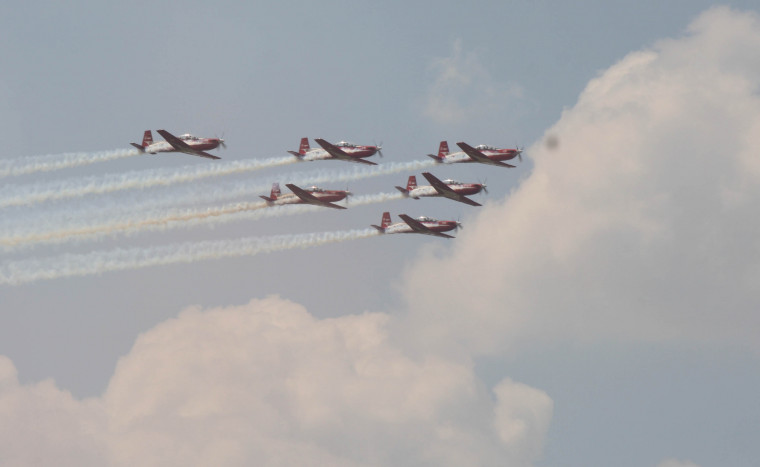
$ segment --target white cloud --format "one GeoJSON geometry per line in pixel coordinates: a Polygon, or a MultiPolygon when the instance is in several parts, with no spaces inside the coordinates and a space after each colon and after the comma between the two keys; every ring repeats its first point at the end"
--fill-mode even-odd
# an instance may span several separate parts
{"type": "Polygon", "coordinates": [[[412,358],[392,343],[388,333],[389,315],[373,313],[318,320],[297,304],[273,297],[243,306],[208,310],[190,309],[141,335],[128,355],[121,359],[103,397],[79,402],[49,381],[26,387],[19,385],[11,361],[0,359],[0,406],[3,453],[10,464],[25,465],[39,461],[44,464],[97,465],[499,465],[505,460],[524,466],[539,456],[551,411],[551,401],[543,392],[507,381],[496,387],[496,402],[468,365],[430,355],[412,358]]]}
{"type": "Polygon", "coordinates": [[[453,44],[451,56],[433,60],[429,68],[435,77],[427,92],[422,110],[424,115],[439,124],[457,124],[504,107],[510,101],[522,97],[522,88],[514,83],[503,83],[493,78],[476,53],[463,51],[462,41],[458,40],[453,44]]]}
{"type": "Polygon", "coordinates": [[[760,202],[760,59],[760,20],[754,15],[717,7],[696,18],[686,36],[661,42],[651,49],[631,54],[590,82],[577,101],[546,134],[557,144],[536,144],[527,151],[536,165],[532,173],[505,202],[488,205],[458,238],[451,256],[423,258],[406,273],[412,340],[448,348],[459,343],[486,353],[521,340],[566,338],[575,340],[602,339],[732,341],[757,349],[760,301],[760,220],[755,211],[760,202]]]}
{"type": "Polygon", "coordinates": [[[106,446],[103,432],[105,418],[100,403],[95,400],[77,401],[67,392],[59,389],[49,380],[31,385],[19,385],[16,369],[7,357],[0,356],[0,465],[7,466],[49,465],[67,466],[104,465],[106,446]]]}
{"type": "Polygon", "coordinates": [[[548,395],[524,384],[505,379],[494,388],[497,399],[496,415],[494,424],[500,439],[505,446],[518,448],[511,453],[513,458],[526,465],[540,456],[543,446],[543,441],[548,430],[553,410],[553,402],[548,395]]]}

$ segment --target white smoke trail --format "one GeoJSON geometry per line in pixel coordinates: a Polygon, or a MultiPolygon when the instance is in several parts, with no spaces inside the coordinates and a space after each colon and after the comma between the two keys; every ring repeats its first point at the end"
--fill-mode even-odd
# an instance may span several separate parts
{"type": "Polygon", "coordinates": [[[52,171],[113,160],[123,158],[136,156],[142,153],[136,149],[122,149],[109,151],[68,153],[52,155],[33,156],[0,161],[0,177],[17,176],[39,172],[43,172],[52,171]]]}
{"type": "Polygon", "coordinates": [[[79,197],[92,194],[101,194],[130,189],[143,189],[158,186],[167,186],[178,183],[183,183],[207,178],[248,172],[298,162],[296,157],[279,157],[260,160],[235,161],[220,163],[211,163],[178,170],[174,169],[160,169],[144,171],[134,171],[121,174],[113,174],[60,181],[51,183],[3,187],[0,191],[0,208],[32,204],[47,201],[79,197]]]}
{"type": "Polygon", "coordinates": [[[306,248],[320,245],[370,237],[379,234],[374,228],[357,230],[246,238],[231,240],[192,242],[148,248],[137,248],[96,251],[85,254],[68,254],[46,259],[30,259],[7,263],[0,265],[0,285],[19,285],[40,280],[91,275],[114,271],[138,269],[153,266],[195,262],[203,260],[242,256],[252,256],[256,254],[300,248],[306,248]]]}
{"type": "Polygon", "coordinates": [[[144,203],[143,207],[162,207],[180,204],[193,204],[215,202],[243,198],[257,197],[268,193],[273,181],[286,181],[300,186],[307,185],[329,183],[342,183],[402,172],[414,171],[430,167],[438,163],[431,160],[415,160],[407,162],[397,162],[372,166],[360,166],[353,164],[340,170],[330,169],[323,169],[306,172],[298,172],[287,175],[281,175],[271,176],[266,179],[258,179],[221,183],[206,187],[201,190],[194,188],[175,192],[164,198],[151,198],[144,203]]]}
{"type": "MultiPolygon", "coordinates": [[[[103,194],[130,189],[141,189],[199,180],[205,178],[241,173],[298,162],[296,158],[281,157],[261,160],[239,161],[223,164],[212,164],[188,168],[178,172],[173,169],[161,169],[120,174],[112,174],[101,177],[89,177],[39,185],[31,185],[13,186],[0,188],[0,208],[32,204],[47,201],[77,197],[93,194],[103,194]]],[[[347,170],[322,170],[288,176],[290,183],[316,183],[350,181],[406,171],[418,170],[437,164],[432,160],[415,160],[408,162],[399,162],[368,167],[362,166],[347,170]]],[[[172,200],[170,204],[216,201],[255,194],[269,187],[249,182],[239,184],[234,191],[223,187],[217,187],[201,192],[195,190],[190,197],[172,200]]]]}
{"type": "MultiPolygon", "coordinates": [[[[182,212],[176,209],[170,213],[164,212],[150,212],[181,204],[201,204],[232,199],[249,198],[268,193],[272,181],[258,180],[249,181],[238,181],[214,184],[202,187],[183,187],[161,195],[128,200],[122,198],[117,202],[109,202],[106,209],[101,206],[89,206],[80,204],[78,208],[56,209],[41,213],[35,218],[23,219],[21,227],[10,222],[0,223],[0,236],[6,248],[25,244],[23,240],[19,241],[17,237],[28,237],[30,242],[39,236],[62,230],[81,230],[94,222],[94,217],[105,213],[108,217],[99,224],[113,222],[114,218],[123,220],[133,219],[135,212],[147,213],[143,216],[152,218],[170,215],[182,215],[182,212]]],[[[288,176],[288,181],[299,185],[329,182],[344,182],[406,171],[415,171],[437,163],[431,160],[416,160],[407,162],[399,162],[369,167],[359,166],[346,167],[342,170],[321,170],[309,172],[294,173],[288,176]]]]}
{"type": "MultiPolygon", "coordinates": [[[[44,232],[25,232],[12,236],[0,237],[0,247],[13,250],[40,244],[56,244],[72,241],[94,240],[118,233],[128,234],[151,231],[164,231],[175,228],[195,226],[205,224],[215,224],[241,220],[254,220],[313,212],[325,208],[304,204],[270,207],[264,202],[246,202],[202,209],[187,209],[164,212],[143,213],[136,217],[128,218],[121,217],[96,224],[91,223],[86,225],[72,226],[44,232]]],[[[349,206],[357,206],[402,199],[401,193],[379,193],[372,195],[352,197],[349,206]]]]}

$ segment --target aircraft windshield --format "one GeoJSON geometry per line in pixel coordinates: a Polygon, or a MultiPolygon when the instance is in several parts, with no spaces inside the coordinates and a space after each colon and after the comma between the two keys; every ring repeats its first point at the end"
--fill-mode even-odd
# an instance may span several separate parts
{"type": "Polygon", "coordinates": [[[335,144],[338,147],[355,147],[355,144],[349,142],[343,141],[339,141],[339,142],[335,144]]]}
{"type": "Polygon", "coordinates": [[[451,179],[444,180],[444,183],[450,185],[462,185],[462,183],[458,181],[452,179],[451,179]]]}
{"type": "Polygon", "coordinates": [[[483,144],[476,146],[476,149],[481,150],[494,150],[498,148],[495,148],[495,147],[483,144]]]}

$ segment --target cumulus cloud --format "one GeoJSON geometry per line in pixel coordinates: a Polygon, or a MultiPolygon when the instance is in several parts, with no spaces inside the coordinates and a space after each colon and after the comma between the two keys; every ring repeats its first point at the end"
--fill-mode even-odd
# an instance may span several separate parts
{"type": "Polygon", "coordinates": [[[77,401],[68,392],[58,389],[51,380],[29,385],[19,385],[16,369],[8,357],[0,356],[0,465],[7,466],[49,465],[69,466],[104,465],[106,449],[105,438],[102,433],[105,423],[102,406],[97,400],[77,401]]]}
{"type": "Polygon", "coordinates": [[[490,352],[521,340],[550,339],[594,340],[601,339],[732,341],[757,348],[757,332],[760,328],[760,221],[755,212],[760,200],[760,39],[760,21],[756,15],[715,7],[696,19],[683,37],[660,42],[650,49],[632,53],[591,81],[576,102],[546,134],[546,142],[535,143],[527,152],[535,164],[534,170],[506,200],[482,209],[476,222],[468,224],[448,257],[425,257],[406,272],[407,294],[411,316],[406,326],[414,331],[414,340],[448,348],[458,343],[478,352],[490,352]],[[446,270],[447,288],[427,280],[446,270]]]}
{"type": "Polygon", "coordinates": [[[451,56],[432,61],[429,68],[435,77],[426,94],[422,111],[424,115],[439,124],[456,124],[464,122],[476,116],[503,108],[509,101],[522,97],[523,92],[521,87],[514,83],[504,83],[494,79],[475,52],[464,52],[461,39],[453,44],[451,56]]]}
{"type": "Polygon", "coordinates": [[[0,420],[3,465],[167,465],[504,465],[528,465],[538,457],[552,412],[551,399],[542,391],[509,381],[502,382],[491,392],[476,378],[468,364],[433,356],[411,357],[394,344],[388,333],[389,314],[371,313],[319,320],[297,304],[274,297],[241,306],[208,310],[190,309],[141,335],[128,355],[121,359],[103,397],[79,402],[49,381],[30,386],[19,386],[12,363],[6,358],[0,359],[0,420]]]}

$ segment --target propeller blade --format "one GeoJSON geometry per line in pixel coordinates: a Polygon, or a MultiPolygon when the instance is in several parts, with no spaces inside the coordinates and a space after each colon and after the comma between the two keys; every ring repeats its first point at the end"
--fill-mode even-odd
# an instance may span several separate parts
{"type": "Polygon", "coordinates": [[[486,181],[487,183],[487,179],[485,179],[482,181],[477,182],[480,184],[481,188],[484,193],[488,194],[487,186],[486,181]]]}

